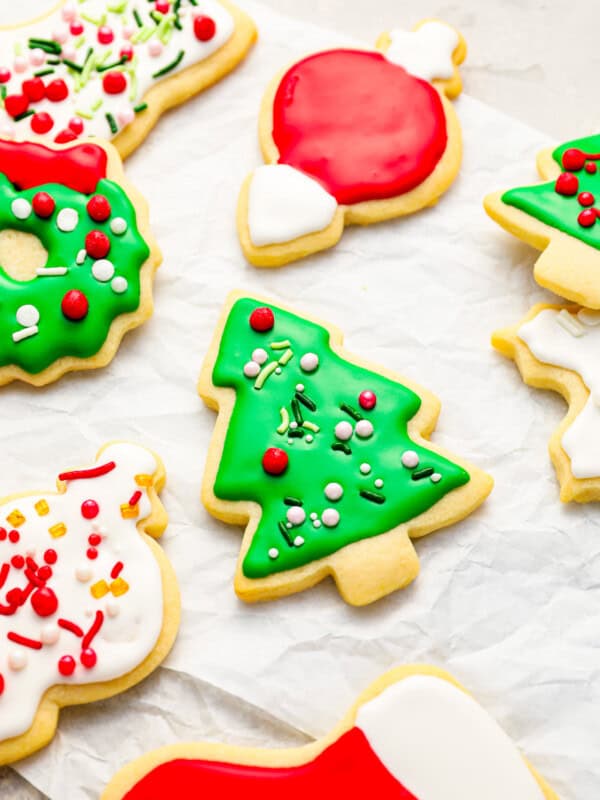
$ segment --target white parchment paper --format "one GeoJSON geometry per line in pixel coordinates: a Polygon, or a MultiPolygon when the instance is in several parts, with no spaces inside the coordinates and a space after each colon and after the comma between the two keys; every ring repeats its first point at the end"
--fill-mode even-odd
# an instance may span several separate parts
{"type": "Polygon", "coordinates": [[[44,751],[17,765],[18,771],[53,800],[96,798],[117,768],[151,748],[184,739],[209,739],[258,745],[298,743],[327,732],[371,681],[392,665],[423,660],[445,667],[472,690],[565,800],[595,800],[600,782],[600,531],[597,507],[562,507],[547,450],[548,437],[566,409],[560,398],[524,387],[514,365],[493,352],[488,342],[493,329],[516,321],[532,303],[548,297],[530,277],[535,253],[497,228],[484,214],[480,200],[487,191],[535,179],[534,155],[548,138],[464,95],[457,104],[466,143],[460,179],[436,207],[404,220],[347,231],[336,249],[280,270],[260,271],[246,264],[239,250],[234,219],[238,190],[243,178],[260,160],[256,131],[257,112],[264,85],[288,60],[315,49],[347,43],[337,34],[279,17],[255,3],[239,1],[258,21],[260,42],[242,67],[216,87],[164,118],[127,165],[128,174],[151,203],[153,227],[165,255],[155,286],[156,314],[144,327],[127,336],[113,364],[99,372],[70,376],[41,391],[14,385],[0,391],[1,494],[53,486],[57,469],[93,458],[100,444],[112,438],[132,439],[158,450],[167,464],[168,484],[163,496],[171,521],[162,543],[179,576],[184,608],[180,636],[164,667],[140,686],[112,700],[63,712],[56,738],[44,751]],[[345,606],[331,583],[273,604],[245,606],[233,594],[232,580],[241,531],[213,520],[199,503],[199,488],[215,415],[196,397],[196,379],[224,298],[234,286],[266,294],[335,323],[345,331],[348,348],[430,387],[444,402],[435,440],[493,473],[497,487],[485,505],[467,521],[416,543],[423,571],[412,587],[362,611],[345,606]]]}

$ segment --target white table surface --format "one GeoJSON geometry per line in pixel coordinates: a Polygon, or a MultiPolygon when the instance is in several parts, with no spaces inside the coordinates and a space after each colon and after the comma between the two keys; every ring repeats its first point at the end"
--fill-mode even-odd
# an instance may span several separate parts
{"type": "MultiPolygon", "coordinates": [[[[469,49],[467,62],[461,70],[467,93],[561,140],[595,131],[600,121],[600,113],[594,102],[598,97],[597,77],[600,72],[600,49],[597,44],[600,27],[600,2],[577,3],[570,0],[463,0],[423,3],[417,0],[261,0],[280,12],[361,38],[367,43],[372,43],[380,32],[394,26],[410,27],[424,16],[439,17],[455,25],[465,36],[469,49]]],[[[7,800],[42,800],[43,796],[9,768],[0,769],[0,797],[7,800]]],[[[46,0],[24,0],[10,5],[4,0],[0,9],[0,24],[16,22],[48,7],[46,0]]],[[[291,745],[300,743],[287,728],[280,731],[282,743],[291,745]]],[[[230,711],[242,720],[253,719],[238,702],[230,711]]]]}

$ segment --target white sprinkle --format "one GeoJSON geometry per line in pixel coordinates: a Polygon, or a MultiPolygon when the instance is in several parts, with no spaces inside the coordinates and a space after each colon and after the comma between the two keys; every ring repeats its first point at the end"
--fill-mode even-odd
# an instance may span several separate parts
{"type": "Polygon", "coordinates": [[[268,359],[268,353],[262,348],[258,348],[253,351],[252,356],[252,360],[256,362],[257,364],[261,365],[265,363],[268,359]]]}
{"type": "Polygon", "coordinates": [[[321,521],[317,519],[313,521],[313,527],[316,528],[320,528],[321,526],[321,521]]]}
{"type": "Polygon", "coordinates": [[[296,536],[294,540],[294,544],[296,547],[300,547],[304,544],[305,540],[302,536],[296,536]]]}
{"type": "Polygon", "coordinates": [[[76,259],[76,263],[79,265],[83,264],[87,256],[87,252],[85,249],[81,249],[78,253],[76,259]]]}
{"type": "Polygon", "coordinates": [[[414,468],[418,466],[419,462],[419,458],[417,453],[413,450],[409,450],[404,452],[401,458],[402,464],[407,468],[414,468]]]}
{"type": "Polygon", "coordinates": [[[38,309],[33,305],[27,304],[19,307],[16,313],[16,319],[19,324],[25,327],[35,326],[39,322],[40,316],[38,309]]]}
{"type": "Polygon", "coordinates": [[[244,366],[243,371],[245,376],[249,378],[255,378],[259,374],[260,370],[260,366],[254,361],[248,361],[244,366]]]}
{"type": "Polygon", "coordinates": [[[30,216],[32,211],[32,207],[30,202],[24,198],[18,198],[12,201],[11,208],[12,212],[17,219],[24,220],[30,216]]]}
{"type": "Polygon", "coordinates": [[[300,383],[298,383],[295,388],[297,392],[304,392],[305,388],[304,384],[300,383]]]}
{"type": "Polygon", "coordinates": [[[336,424],[334,431],[336,438],[342,441],[347,441],[352,437],[353,433],[353,426],[347,421],[342,421],[336,424]]]}
{"type": "Polygon", "coordinates": [[[358,437],[363,438],[368,438],[372,436],[374,429],[373,424],[368,420],[363,419],[357,422],[355,427],[355,431],[358,437]]]}
{"type": "Polygon", "coordinates": [[[12,338],[15,343],[17,343],[23,340],[31,337],[37,334],[39,331],[37,326],[31,326],[17,331],[12,334],[12,338]]]}
{"type": "Polygon", "coordinates": [[[555,318],[557,323],[571,335],[577,338],[583,336],[586,332],[585,328],[581,323],[579,319],[569,313],[566,309],[562,309],[555,318]]]}
{"type": "Polygon", "coordinates": [[[121,217],[115,217],[110,224],[110,228],[113,234],[117,235],[121,235],[126,232],[127,228],[127,223],[125,219],[121,217]]]}
{"type": "Polygon", "coordinates": [[[274,547],[269,549],[268,553],[269,557],[273,560],[279,557],[279,550],[274,547]]]}
{"type": "Polygon", "coordinates": [[[122,294],[127,290],[128,286],[128,282],[124,277],[118,276],[113,279],[111,283],[111,287],[114,292],[118,294],[122,294]]]}
{"type": "Polygon", "coordinates": [[[60,633],[59,627],[51,623],[50,623],[41,628],[40,638],[43,644],[50,645],[54,644],[58,641],[60,633]]]}
{"type": "Polygon", "coordinates": [[[36,268],[36,274],[41,277],[62,276],[68,273],[68,269],[65,267],[48,267],[44,268],[36,268]]]}
{"type": "Polygon", "coordinates": [[[369,474],[371,471],[371,465],[365,462],[360,464],[360,469],[359,467],[361,473],[365,475],[369,474]]]}
{"type": "Polygon", "coordinates": [[[291,524],[296,525],[300,525],[304,522],[306,518],[306,514],[304,510],[301,506],[291,506],[287,511],[286,515],[287,519],[291,524]]]}
{"type": "Polygon", "coordinates": [[[103,283],[107,282],[113,278],[115,271],[114,265],[108,259],[100,259],[95,261],[92,267],[92,273],[95,279],[103,283]]]}
{"type": "Polygon", "coordinates": [[[64,208],[58,214],[56,222],[58,229],[64,232],[72,232],[77,227],[79,220],[78,212],[74,209],[70,208],[64,208]]]}
{"type": "Polygon", "coordinates": [[[287,522],[285,527],[289,529],[293,527],[291,522],[287,522]]]}
{"type": "Polygon", "coordinates": [[[340,517],[339,513],[336,509],[328,508],[323,511],[322,516],[322,520],[323,524],[327,527],[335,527],[339,523],[340,517]]]}
{"type": "Polygon", "coordinates": [[[109,617],[114,617],[118,616],[119,612],[119,606],[115,601],[111,601],[106,604],[106,611],[109,617]]]}
{"type": "Polygon", "coordinates": [[[281,367],[276,367],[275,372],[275,374],[280,375],[282,371],[281,367]]]}
{"type": "Polygon", "coordinates": [[[314,437],[310,434],[305,437],[305,441],[308,443],[312,443],[314,439],[314,437]]]}
{"type": "Polygon", "coordinates": [[[379,489],[383,488],[384,484],[384,481],[381,479],[379,478],[375,480],[374,484],[377,489],[379,489]]]}
{"type": "Polygon", "coordinates": [[[437,483],[442,479],[442,475],[436,472],[432,474],[430,478],[431,482],[436,483],[437,483]]]}
{"type": "Polygon", "coordinates": [[[295,429],[298,427],[298,423],[296,421],[292,421],[289,426],[291,429],[295,429]]]}
{"type": "Polygon", "coordinates": [[[318,516],[319,515],[315,512],[313,512],[309,514],[311,520],[317,520],[318,516]]]}
{"type": "Polygon", "coordinates": [[[288,438],[288,445],[290,445],[290,446],[294,444],[294,439],[288,438]]]}
{"type": "Polygon", "coordinates": [[[27,662],[27,657],[25,653],[21,652],[14,651],[9,654],[8,659],[8,664],[10,668],[14,671],[18,671],[22,669],[26,666],[27,662]]]}
{"type": "Polygon", "coordinates": [[[92,573],[91,569],[86,566],[81,566],[75,569],[75,575],[78,581],[82,583],[86,583],[92,578],[92,573]]]}
{"type": "Polygon", "coordinates": [[[314,353],[310,352],[306,353],[301,357],[300,362],[301,369],[306,372],[314,372],[317,368],[319,364],[319,357],[314,353]]]}
{"type": "Polygon", "coordinates": [[[327,499],[331,501],[337,501],[343,496],[344,490],[341,484],[334,482],[330,482],[325,486],[324,493],[327,499]]]}

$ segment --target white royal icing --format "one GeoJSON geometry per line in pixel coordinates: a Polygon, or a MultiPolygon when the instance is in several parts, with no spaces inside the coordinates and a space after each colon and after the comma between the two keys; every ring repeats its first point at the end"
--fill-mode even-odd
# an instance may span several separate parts
{"type": "Polygon", "coordinates": [[[562,446],[571,461],[571,470],[575,478],[600,477],[600,368],[600,328],[597,315],[583,310],[577,315],[571,315],[567,310],[545,309],[519,328],[518,335],[525,343],[535,358],[542,362],[577,372],[591,393],[583,409],[563,435],[562,446]]]}
{"type": "MultiPolygon", "coordinates": [[[[11,79],[4,85],[9,95],[20,94],[22,81],[33,78],[36,71],[53,68],[55,73],[42,77],[45,83],[61,78],[65,81],[69,90],[68,98],[59,102],[52,102],[47,99],[29,105],[36,112],[47,112],[53,117],[54,125],[45,137],[52,141],[80,111],[93,118],[81,117],[84,135],[110,139],[117,134],[112,132],[105,113],[111,113],[119,130],[127,126],[135,117],[134,108],[141,103],[146,92],[163,78],[154,78],[153,74],[173,62],[182,50],[184,55],[176,67],[163,77],[168,78],[205,59],[225,44],[232,35],[234,28],[233,18],[218,0],[198,0],[196,7],[187,0],[182,0],[180,15],[181,30],[170,24],[163,44],[155,34],[147,41],[134,41],[140,30],[133,15],[134,6],[149,30],[155,24],[149,16],[156,4],[146,1],[134,3],[117,0],[70,0],[43,19],[8,30],[0,31],[0,69],[10,69],[11,79]],[[79,66],[83,64],[89,47],[93,47],[95,57],[109,64],[119,59],[121,48],[133,46],[134,60],[118,68],[127,76],[127,88],[122,94],[109,95],[104,91],[102,83],[103,74],[93,70],[85,85],[80,86],[79,75],[62,64],[47,64],[54,56],[27,47],[30,36],[51,40],[58,38],[70,60],[79,66]],[[216,24],[215,35],[208,41],[199,41],[194,34],[194,17],[198,15],[209,16],[216,24]],[[105,23],[114,33],[114,41],[103,46],[97,39],[98,27],[84,17],[98,21],[105,17],[105,23]],[[83,33],[76,35],[69,33],[72,22],[83,24],[83,33]],[[152,56],[152,45],[160,44],[160,54],[152,56]],[[99,108],[93,109],[101,101],[99,108]]],[[[32,135],[30,117],[16,122],[0,107],[0,133],[24,140],[32,135]]]]}
{"type": "Polygon", "coordinates": [[[50,548],[57,553],[57,561],[51,565],[52,575],[46,583],[58,600],[57,611],[49,616],[41,616],[33,610],[33,594],[11,615],[0,614],[0,673],[3,690],[0,696],[0,741],[24,733],[31,726],[44,691],[56,684],[76,685],[116,679],[142,663],[154,648],[163,625],[163,595],[160,566],[135,526],[152,511],[146,488],[135,481],[136,476],[154,474],[157,468],[154,455],[140,447],[124,443],[112,445],[103,451],[98,462],[99,466],[114,461],[117,467],[101,477],[68,481],[66,493],[58,495],[51,492],[13,499],[0,506],[0,524],[7,532],[16,529],[20,540],[15,544],[6,537],[0,542],[0,567],[9,563],[9,570],[0,592],[0,607],[8,606],[7,594],[14,588],[24,589],[29,582],[24,569],[11,566],[11,557],[30,555],[38,566],[45,564],[44,553],[50,548]],[[101,627],[90,646],[98,657],[95,666],[85,669],[80,660],[82,638],[58,625],[59,618],[69,620],[87,633],[99,610],[105,615],[101,627]],[[120,577],[129,587],[122,594],[123,584],[97,598],[90,591],[101,580],[112,583],[110,573],[117,561],[123,563],[120,577]],[[77,665],[71,677],[63,677],[58,670],[58,662],[62,656],[73,656],[77,665]],[[121,504],[127,504],[137,490],[141,492],[136,514],[130,518],[122,517],[121,504]],[[44,644],[38,650],[13,642],[6,637],[10,631],[44,644]],[[85,519],[81,512],[82,503],[89,499],[97,501],[100,513],[93,519],[85,519]],[[99,532],[103,539],[97,546],[97,559],[87,558],[88,536],[99,532]],[[67,531],[54,537],[49,529],[62,523],[67,531]],[[18,519],[6,520],[16,509],[26,520],[17,526],[18,519]]]}
{"type": "Polygon", "coordinates": [[[370,745],[389,772],[419,800],[545,800],[542,792],[519,752],[497,723],[468,695],[445,680],[430,676],[412,676],[393,684],[373,700],[360,707],[355,725],[362,730],[370,745]]]}
{"type": "Polygon", "coordinates": [[[336,212],[337,202],[317,181],[288,165],[279,164],[261,166],[255,170],[251,179],[248,202],[248,223],[251,241],[256,246],[261,246],[289,242],[301,236],[321,231],[331,223],[336,212]]]}
{"type": "Polygon", "coordinates": [[[432,21],[424,24],[414,31],[404,31],[396,28],[390,32],[391,44],[385,54],[387,59],[405,68],[408,73],[428,81],[435,79],[450,79],[454,73],[454,64],[452,56],[459,43],[459,36],[453,28],[441,22],[432,21]]]}

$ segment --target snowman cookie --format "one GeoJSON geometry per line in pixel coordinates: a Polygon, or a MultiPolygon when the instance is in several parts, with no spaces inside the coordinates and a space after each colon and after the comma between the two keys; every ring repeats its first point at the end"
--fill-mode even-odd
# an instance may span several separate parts
{"type": "Polygon", "coordinates": [[[388,371],[357,359],[342,348],[342,334],[337,329],[256,297],[234,292],[229,298],[204,365],[198,389],[206,404],[220,412],[207,460],[202,496],[208,510],[223,521],[246,526],[234,583],[237,594],[246,601],[267,600],[302,590],[332,575],[345,601],[362,606],[407,585],[417,577],[420,563],[411,540],[463,519],[475,510],[492,490],[492,478],[473,466],[427,441],[439,415],[439,402],[429,392],[388,371]]]}
{"type": "Polygon", "coordinates": [[[179,623],[179,598],[173,570],[156,541],[167,525],[167,516],[157,494],[166,482],[164,468],[158,456],[143,448],[129,443],[113,443],[102,448],[93,467],[60,471],[57,480],[58,490],[11,496],[0,501],[0,625],[3,644],[0,650],[0,764],[15,762],[47,744],[55,734],[60,708],[110,697],[138,683],[159,665],[172,647],[179,623]]]}
{"type": "Polygon", "coordinates": [[[459,121],[448,98],[455,98],[462,90],[458,67],[466,55],[466,43],[456,30],[437,20],[420,22],[413,32],[395,30],[380,37],[376,50],[336,49],[316,53],[299,61],[272,82],[264,97],[259,122],[260,143],[266,164],[256,169],[243,184],[238,207],[238,230],[244,255],[253,265],[264,267],[278,266],[335,245],[347,224],[368,224],[410,214],[435,203],[454,181],[461,161],[462,145],[459,121]]]}
{"type": "Polygon", "coordinates": [[[102,796],[102,800],[153,800],[172,796],[180,800],[239,797],[248,800],[301,800],[308,797],[375,798],[382,800],[559,800],[554,792],[521,755],[507,735],[487,713],[449,674],[429,666],[406,666],[388,672],[365,691],[343,721],[327,737],[297,749],[262,750],[207,743],[175,744],[145,755],[119,771],[102,796]]]}
{"type": "Polygon", "coordinates": [[[575,306],[562,306],[539,304],[532,308],[522,321],[513,327],[495,333],[492,340],[495,347],[506,356],[514,359],[525,382],[530,385],[559,392],[570,406],[568,412],[551,437],[549,448],[561,488],[561,500],[583,502],[600,500],[600,356],[600,311],[594,311],[575,306]]]}
{"type": "Polygon", "coordinates": [[[243,59],[257,35],[252,21],[227,0],[144,0],[136,3],[124,0],[63,0],[45,15],[20,25],[0,28],[0,135],[21,140],[39,137],[49,142],[63,143],[90,136],[112,140],[123,159],[130,154],[147,135],[164,111],[183,102],[222,78],[243,59]]]}
{"type": "Polygon", "coordinates": [[[143,323],[152,314],[152,283],[162,256],[150,232],[146,202],[124,179],[120,158],[112,146],[95,140],[71,145],[43,145],[39,143],[0,140],[0,368],[0,385],[17,379],[38,386],[50,383],[69,371],[104,366],[113,358],[125,333],[143,323]]]}

